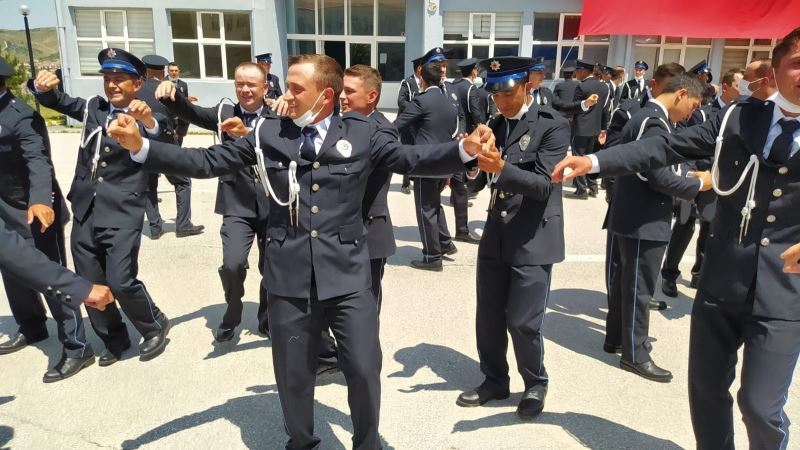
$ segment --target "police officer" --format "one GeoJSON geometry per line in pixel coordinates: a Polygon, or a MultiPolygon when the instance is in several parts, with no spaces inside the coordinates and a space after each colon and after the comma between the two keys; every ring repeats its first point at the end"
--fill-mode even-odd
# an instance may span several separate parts
{"type": "MultiPolygon", "coordinates": [[[[74,98],[53,89],[60,82],[51,72],[40,71],[31,86],[40,104],[84,123],[75,174],[69,195],[74,219],[72,228],[71,245],[76,272],[92,282],[108,284],[126,315],[143,338],[139,348],[140,361],[150,360],[161,354],[166,346],[169,321],[156,305],[142,282],[137,279],[139,252],[147,186],[147,173],[131,162],[128,153],[113,139],[106,135],[109,124],[122,112],[138,119],[137,132],[165,139],[168,126],[166,117],[153,113],[145,102],[134,98],[142,83],[146,68],[141,60],[122,49],[109,48],[101,51],[98,56],[106,97],[74,98]]],[[[131,344],[128,332],[116,305],[110,305],[105,311],[87,310],[94,329],[106,345],[106,352],[100,357],[99,364],[105,366],[115,363],[131,344]]]]}
{"type": "Polygon", "coordinates": [[[553,92],[553,100],[552,104],[555,109],[561,112],[564,117],[572,124],[573,119],[573,115],[563,111],[565,105],[572,103],[579,82],[573,78],[575,67],[574,63],[568,62],[562,67],[562,73],[564,80],[555,85],[553,92]]]}
{"type": "MultiPolygon", "coordinates": [[[[397,99],[398,111],[398,115],[402,113],[411,102],[415,96],[419,95],[421,82],[420,73],[424,60],[424,56],[419,58],[412,60],[413,74],[401,81],[397,99]]],[[[402,177],[401,192],[405,194],[411,194],[411,189],[410,178],[407,174],[402,177]]],[[[408,133],[404,133],[400,130],[401,142],[405,144],[414,144],[414,136],[408,133]]]]}
{"type": "MultiPolygon", "coordinates": [[[[18,101],[6,86],[6,82],[13,74],[13,67],[0,57],[0,187],[0,218],[3,222],[3,227],[16,232],[20,241],[23,237],[25,245],[37,248],[52,261],[51,265],[65,265],[63,242],[59,238],[67,212],[61,210],[64,201],[54,175],[46,126],[42,117],[23,102],[18,101]]],[[[57,325],[59,339],[63,346],[61,358],[55,366],[44,374],[43,382],[54,382],[74,375],[95,361],[94,352],[86,337],[79,305],[58,301],[61,292],[52,289],[42,291],[57,325]]],[[[47,338],[46,313],[38,293],[13,274],[2,269],[2,277],[12,314],[19,327],[18,332],[8,341],[0,344],[0,355],[15,352],[47,338]]],[[[9,257],[17,257],[16,253],[9,253],[9,257]]]]}
{"type": "Polygon", "coordinates": [[[773,50],[772,64],[778,91],[773,101],[733,103],[705,123],[665,137],[659,137],[608,149],[590,157],[573,157],[559,163],[553,173],[554,180],[560,181],[592,171],[619,173],[647,170],[680,162],[682,158],[702,158],[714,155],[717,142],[721,140],[716,163],[719,169],[716,187],[730,191],[742,175],[747,162],[753,157],[758,163],[749,166],[745,182],[737,189],[718,196],[716,213],[712,222],[696,298],[693,304],[689,357],[689,387],[691,416],[698,449],[734,449],[733,400],[729,392],[737,372],[738,350],[743,346],[741,386],[737,398],[751,448],[784,449],[788,447],[788,420],[784,408],[800,350],[800,283],[800,248],[797,244],[800,230],[797,202],[800,191],[800,171],[797,142],[800,137],[800,96],[796,87],[800,82],[796,68],[800,55],[800,28],[786,36],[773,50]],[[569,176],[562,176],[565,167],[574,170],[569,176]],[[750,182],[752,170],[756,171],[755,183],[750,182]]]}
{"type": "MultiPolygon", "coordinates": [[[[259,257],[258,271],[263,274],[265,235],[269,204],[267,196],[256,171],[253,167],[246,167],[237,172],[220,177],[216,196],[215,212],[223,216],[220,232],[223,252],[223,262],[219,269],[227,308],[215,335],[217,342],[231,341],[235,334],[235,328],[240,324],[243,307],[244,284],[248,267],[248,255],[255,239],[259,257]]],[[[234,87],[238,102],[234,105],[221,103],[215,107],[202,107],[191,103],[169,81],[161,83],[154,94],[171,113],[202,128],[220,133],[222,142],[238,139],[254,128],[259,118],[271,115],[271,109],[265,104],[264,97],[267,89],[266,74],[260,66],[250,62],[243,62],[234,69],[234,87]]],[[[265,286],[261,285],[259,290],[258,331],[268,335],[267,298],[265,286]]]]}
{"type": "Polygon", "coordinates": [[[300,55],[290,58],[286,98],[290,105],[288,118],[267,117],[245,138],[204,149],[183,150],[176,146],[142,139],[129,116],[120,120],[110,133],[132,150],[131,159],[142,161],[145,170],[179,171],[187,175],[206,178],[236,171],[261,160],[265,181],[276,194],[270,196],[265,278],[269,287],[269,309],[273,362],[285,427],[290,437],[288,448],[315,448],[321,443],[313,433],[313,396],[317,350],[323,326],[330,325],[339,346],[339,364],[347,381],[353,427],[353,448],[370,450],[381,448],[378,432],[381,354],[378,333],[378,313],[371,287],[368,245],[364,244],[363,199],[369,174],[378,168],[429,175],[442,175],[461,170],[474,155],[495,144],[490,132],[481,128],[459,143],[454,141],[434,146],[403,146],[373,120],[355,112],[339,117],[333,113],[342,88],[342,70],[334,59],[324,55],[300,55]],[[260,149],[264,158],[257,157],[256,148],[260,149]]]}
{"type": "MultiPolygon", "coordinates": [[[[394,124],[401,134],[406,133],[414,135],[416,144],[439,144],[454,140],[458,134],[459,126],[458,112],[440,87],[445,58],[443,49],[437,46],[425,54],[421,71],[421,91],[396,118],[394,124]]],[[[422,247],[423,259],[411,261],[411,266],[418,269],[438,271],[442,271],[442,256],[455,254],[458,250],[453,243],[447,227],[446,217],[441,204],[441,194],[448,177],[418,177],[414,179],[414,196],[416,213],[422,247]]]]}
{"type": "Polygon", "coordinates": [[[554,98],[553,91],[543,85],[545,74],[546,65],[543,57],[533,58],[533,62],[529,72],[529,78],[530,94],[534,102],[538,105],[552,107],[554,98]]]}
{"type": "Polygon", "coordinates": [[[696,64],[687,71],[692,74],[698,77],[701,81],[707,84],[711,84],[713,80],[713,76],[709,67],[705,59],[696,64]]]}
{"type": "Polygon", "coordinates": [[[256,62],[265,72],[267,80],[267,90],[264,99],[267,104],[271,106],[272,102],[283,95],[282,89],[280,85],[280,80],[278,76],[271,73],[272,61],[272,53],[264,53],[255,56],[256,62]]]}
{"type": "MultiPolygon", "coordinates": [[[[181,71],[179,65],[173,61],[167,65],[168,78],[175,86],[177,92],[178,92],[185,98],[192,102],[196,101],[198,97],[191,96],[189,95],[187,83],[180,78],[181,71]]],[[[183,140],[187,133],[190,123],[178,117],[175,132],[176,138],[179,145],[182,145],[183,140]]]]}
{"type": "MultiPolygon", "coordinates": [[[[609,92],[608,86],[598,78],[599,72],[593,63],[583,60],[577,60],[575,74],[580,83],[576,88],[572,102],[563,104],[560,111],[570,114],[574,114],[572,150],[574,155],[584,155],[594,153],[596,142],[605,140],[608,121],[608,114],[607,103],[609,92]]],[[[564,194],[567,197],[584,200],[591,196],[597,196],[597,184],[593,177],[580,177],[575,179],[575,193],[564,194]]]]}
{"type": "MultiPolygon", "coordinates": [[[[166,58],[156,55],[145,55],[142,59],[146,67],[146,77],[136,98],[144,101],[155,112],[168,118],[167,124],[168,128],[165,132],[165,138],[170,142],[176,142],[180,144],[182,140],[177,133],[178,119],[175,115],[171,113],[155,99],[155,91],[164,78],[164,69],[168,62],[166,58]]],[[[204,229],[204,225],[194,225],[191,221],[191,178],[182,176],[166,175],[167,180],[174,186],[177,212],[176,219],[176,237],[180,238],[200,234],[204,229]]],[[[152,173],[148,175],[148,192],[145,212],[149,222],[151,239],[159,239],[163,234],[163,221],[160,214],[158,204],[158,182],[159,174],[152,173]]]]}
{"type": "Polygon", "coordinates": [[[553,264],[564,260],[563,212],[561,188],[550,181],[549,172],[566,153],[569,143],[568,122],[552,109],[537,105],[529,95],[528,70],[533,64],[532,58],[499,57],[481,61],[487,68],[487,90],[492,93],[501,116],[488,122],[496,137],[499,150],[478,157],[478,167],[485,172],[491,188],[491,199],[484,232],[478,250],[476,331],[480,368],[486,379],[476,389],[461,393],[456,404],[467,407],[479,406],[491,400],[509,398],[509,368],[505,354],[510,333],[519,372],[526,387],[516,412],[523,419],[532,419],[543,411],[549,378],[543,363],[544,350],[541,329],[544,318],[553,264]]]}
{"type": "Polygon", "coordinates": [[[649,65],[645,61],[639,60],[634,63],[634,78],[626,82],[621,88],[620,101],[623,102],[628,99],[640,99],[646,93],[650,83],[649,79],[645,78],[646,74],[649,69],[649,65]]]}

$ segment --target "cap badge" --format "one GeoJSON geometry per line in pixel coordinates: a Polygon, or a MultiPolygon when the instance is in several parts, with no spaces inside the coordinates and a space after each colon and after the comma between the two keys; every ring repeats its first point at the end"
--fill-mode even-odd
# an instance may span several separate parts
{"type": "Polygon", "coordinates": [[[116,56],[116,51],[112,48],[110,48],[107,52],[107,57],[110,58],[115,58],[116,56]]]}
{"type": "Polygon", "coordinates": [[[497,71],[500,69],[501,65],[499,61],[495,60],[493,60],[492,62],[491,60],[490,66],[491,70],[496,71],[497,71]]]}

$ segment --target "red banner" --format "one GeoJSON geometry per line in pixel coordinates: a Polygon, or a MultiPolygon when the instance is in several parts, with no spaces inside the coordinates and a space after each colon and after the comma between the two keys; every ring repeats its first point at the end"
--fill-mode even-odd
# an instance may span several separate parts
{"type": "Polygon", "coordinates": [[[673,0],[651,1],[611,0],[584,0],[579,35],[653,35],[680,36],[700,38],[781,38],[800,25],[800,0],[673,0]]]}

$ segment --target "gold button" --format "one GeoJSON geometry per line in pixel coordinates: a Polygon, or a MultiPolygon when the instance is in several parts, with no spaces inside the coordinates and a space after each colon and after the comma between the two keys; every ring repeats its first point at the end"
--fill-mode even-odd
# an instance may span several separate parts
{"type": "Polygon", "coordinates": [[[310,232],[310,236],[313,238],[314,238],[318,237],[318,233],[319,234],[317,230],[313,230],[310,232]]]}
{"type": "Polygon", "coordinates": [[[502,211],[500,214],[501,217],[504,218],[507,216],[507,211],[502,211]]]}
{"type": "Polygon", "coordinates": [[[505,193],[501,192],[498,194],[499,198],[504,199],[505,197],[505,193]]]}
{"type": "Polygon", "coordinates": [[[788,173],[788,168],[786,167],[781,167],[778,169],[778,173],[782,175],[784,175],[788,173]]]}
{"type": "Polygon", "coordinates": [[[776,197],[776,198],[781,196],[782,194],[782,190],[780,189],[775,189],[773,192],[773,196],[776,197]]]}
{"type": "Polygon", "coordinates": [[[766,219],[768,221],[766,222],[772,223],[776,221],[776,217],[773,215],[768,215],[766,219]]]}
{"type": "Polygon", "coordinates": [[[110,153],[111,149],[107,146],[104,148],[104,152],[106,153],[110,153]]]}
{"type": "Polygon", "coordinates": [[[760,242],[761,245],[765,247],[769,245],[770,244],[770,240],[767,238],[763,238],[760,242]]]}
{"type": "Polygon", "coordinates": [[[320,167],[320,163],[318,161],[314,161],[312,165],[313,169],[318,169],[320,167]]]}
{"type": "Polygon", "coordinates": [[[107,162],[103,161],[100,164],[100,166],[104,168],[107,167],[107,162]]]}
{"type": "Polygon", "coordinates": [[[311,207],[311,212],[312,214],[316,214],[319,210],[318,206],[315,205],[311,207]]]}
{"type": "Polygon", "coordinates": [[[311,189],[315,192],[319,190],[319,185],[315,183],[316,184],[312,184],[311,189]]]}
{"type": "Polygon", "coordinates": [[[98,183],[102,183],[104,181],[103,177],[100,177],[97,179],[98,183]]]}

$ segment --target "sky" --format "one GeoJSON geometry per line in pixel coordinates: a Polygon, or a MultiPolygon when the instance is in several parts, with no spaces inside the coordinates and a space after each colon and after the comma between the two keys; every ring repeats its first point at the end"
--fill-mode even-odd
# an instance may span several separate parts
{"type": "Polygon", "coordinates": [[[31,13],[28,20],[31,28],[52,27],[56,26],[56,21],[55,4],[54,0],[0,0],[0,29],[24,29],[24,23],[22,15],[18,11],[19,5],[26,4],[31,8],[31,13]]]}

